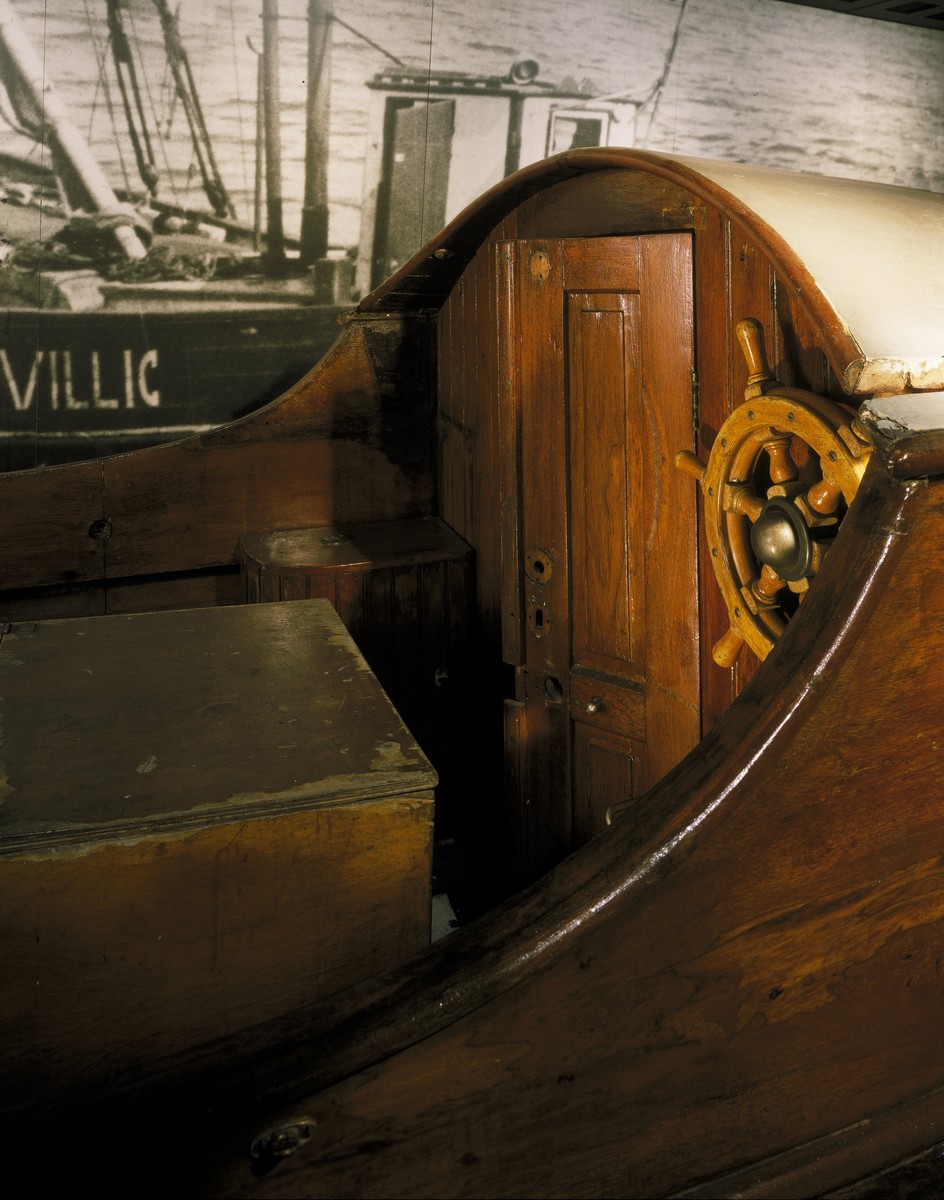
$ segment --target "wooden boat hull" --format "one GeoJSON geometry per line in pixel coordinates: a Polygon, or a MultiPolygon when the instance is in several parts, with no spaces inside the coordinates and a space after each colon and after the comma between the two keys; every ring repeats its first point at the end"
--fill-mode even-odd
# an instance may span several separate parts
{"type": "MultiPolygon", "coordinates": [[[[275,1127],[305,1116],[317,1124],[310,1144],[263,1180],[211,1156],[211,1194],[373,1196],[812,1195],[888,1164],[932,1141],[942,1106],[937,951],[944,905],[941,808],[933,779],[940,750],[933,664],[941,650],[942,629],[900,615],[916,589],[932,587],[927,568],[944,531],[944,487],[888,480],[877,466],[811,607],[713,734],[602,840],[584,849],[479,936],[473,966],[468,943],[414,968],[391,1010],[411,1014],[393,1036],[374,1027],[341,1045],[313,1030],[304,1050],[258,1062],[255,1086],[291,1097],[264,1118],[275,1127]],[[908,744],[906,763],[888,750],[908,744]]],[[[244,1146],[264,1131],[260,1121],[242,1125],[244,1146]]]]}
{"type": "Polygon", "coordinates": [[[199,292],[154,288],[135,298],[113,300],[109,307],[93,312],[10,309],[0,317],[0,470],[8,471],[98,457],[197,434],[240,417],[276,398],[303,377],[337,338],[339,307],[284,302],[273,288],[269,297],[219,300],[199,292]]]}
{"type": "MultiPolygon", "coordinates": [[[[480,868],[493,870],[509,840],[524,887],[489,913],[382,977],[169,1057],[63,1080],[51,1097],[5,1113],[9,1134],[27,1157],[44,1153],[53,1127],[65,1170],[93,1153],[100,1190],[224,1196],[808,1196],[825,1194],[934,1145],[944,1116],[939,947],[944,904],[941,687],[944,502],[944,395],[931,391],[940,360],[896,353],[871,338],[908,303],[876,270],[876,301],[853,328],[826,297],[860,298],[865,249],[835,276],[811,273],[798,251],[706,170],[632,151],[567,154],[500,187],[365,301],[315,373],[270,408],[202,438],[129,457],[1,481],[0,495],[24,517],[0,526],[7,573],[3,612],[18,619],[69,613],[233,601],[242,534],[440,515],[475,552],[475,612],[464,623],[476,669],[464,680],[470,706],[455,741],[466,748],[480,868]],[[593,313],[665,311],[616,272],[645,265],[649,237],[675,267],[657,276],[685,300],[675,325],[656,327],[656,347],[692,349],[702,389],[697,448],[709,449],[746,391],[748,414],[777,391],[764,373],[740,362],[731,318],[759,311],[791,402],[811,387],[848,405],[850,445],[872,450],[867,470],[813,581],[764,662],[715,664],[710,649],[732,618],[716,591],[710,543],[666,536],[689,510],[664,505],[643,574],[689,581],[701,739],[659,778],[647,780],[598,832],[579,829],[548,871],[546,827],[573,811],[570,727],[602,711],[583,702],[583,680],[636,692],[663,687],[667,647],[643,680],[616,681],[583,667],[566,677],[538,607],[567,630],[569,598],[546,590],[549,563],[558,582],[570,565],[553,521],[574,513],[575,465],[560,449],[561,421],[540,420],[558,396],[559,327],[539,322],[575,304],[550,298],[556,262],[588,253],[598,273],[566,294],[605,296],[593,313]],[[531,757],[502,737],[501,717],[531,704],[531,757]],[[501,323],[515,276],[495,261],[505,252],[531,279],[513,302],[528,320],[501,323]],[[907,374],[928,396],[878,401],[870,393],[907,374]],[[66,530],[54,523],[63,510],[79,513],[66,530]]],[[[811,196],[815,220],[795,225],[820,237],[822,183],[751,177],[756,199],[811,196]]],[[[661,737],[649,712],[624,744],[608,725],[587,740],[623,763],[661,737]]],[[[940,197],[887,196],[889,237],[909,212],[933,219],[940,197]]],[[[672,444],[644,457],[655,494],[667,496],[672,444]]],[[[658,356],[640,354],[645,392],[665,387],[658,356]]],[[[646,619],[678,631],[671,587],[646,619]]],[[[675,378],[670,404],[693,402],[675,378]]]]}

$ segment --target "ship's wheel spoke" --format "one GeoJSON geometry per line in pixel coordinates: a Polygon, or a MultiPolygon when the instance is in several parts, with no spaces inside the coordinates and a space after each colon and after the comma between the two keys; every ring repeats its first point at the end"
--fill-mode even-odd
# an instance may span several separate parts
{"type": "Polygon", "coordinates": [[[806,503],[812,511],[823,516],[832,516],[836,514],[843,498],[841,488],[824,477],[806,492],[806,503]]]}
{"type": "Polygon", "coordinates": [[[768,454],[770,477],[774,484],[783,484],[796,481],[798,475],[797,468],[790,454],[791,436],[777,436],[768,439],[762,443],[762,449],[768,454]]]}
{"type": "Polygon", "coordinates": [[[722,506],[725,512],[747,517],[752,523],[756,521],[763,510],[764,500],[756,494],[751,485],[742,483],[735,483],[725,486],[722,498],[722,506]]]}
{"type": "Polygon", "coordinates": [[[787,585],[787,581],[779,576],[769,565],[763,564],[760,576],[751,583],[751,590],[756,598],[765,603],[771,603],[775,601],[778,595],[787,585]]]}

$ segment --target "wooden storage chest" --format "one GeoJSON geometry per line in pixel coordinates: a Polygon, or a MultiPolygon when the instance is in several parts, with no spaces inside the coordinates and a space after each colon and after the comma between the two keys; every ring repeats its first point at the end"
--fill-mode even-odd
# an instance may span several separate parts
{"type": "Polygon", "coordinates": [[[0,626],[0,963],[0,1053],[17,1095],[0,1083],[0,1109],[27,1107],[44,1096],[255,1024],[384,970],[429,943],[434,773],[328,602],[260,605],[0,626]]]}

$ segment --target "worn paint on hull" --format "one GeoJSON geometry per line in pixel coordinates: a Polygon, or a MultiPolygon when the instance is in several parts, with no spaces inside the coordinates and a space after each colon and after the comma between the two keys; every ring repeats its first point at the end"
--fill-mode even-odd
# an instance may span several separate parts
{"type": "Polygon", "coordinates": [[[133,306],[85,314],[42,311],[8,311],[0,321],[0,469],[13,470],[123,451],[200,432],[244,415],[277,397],[309,371],[337,338],[339,309],[325,305],[227,305],[133,306]]]}

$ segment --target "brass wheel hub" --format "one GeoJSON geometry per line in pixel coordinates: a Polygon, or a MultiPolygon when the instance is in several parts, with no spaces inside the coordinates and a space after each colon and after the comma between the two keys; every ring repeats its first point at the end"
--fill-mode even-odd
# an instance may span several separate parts
{"type": "Polygon", "coordinates": [[[809,575],[813,559],[813,544],[809,530],[799,509],[785,498],[774,497],[764,504],[760,514],[750,530],[750,544],[755,556],[761,564],[767,566],[786,582],[795,582],[809,575]]]}

